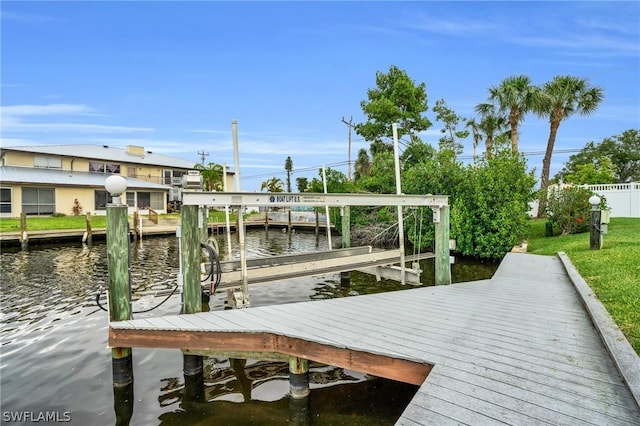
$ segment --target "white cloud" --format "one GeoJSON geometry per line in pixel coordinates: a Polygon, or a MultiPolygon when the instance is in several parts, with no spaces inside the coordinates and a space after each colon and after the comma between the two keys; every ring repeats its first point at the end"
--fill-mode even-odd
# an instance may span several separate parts
{"type": "Polygon", "coordinates": [[[2,115],[13,116],[29,116],[52,115],[62,115],[86,113],[89,113],[93,110],[85,105],[67,104],[49,104],[47,105],[24,105],[2,106],[0,108],[0,112],[2,115]]]}

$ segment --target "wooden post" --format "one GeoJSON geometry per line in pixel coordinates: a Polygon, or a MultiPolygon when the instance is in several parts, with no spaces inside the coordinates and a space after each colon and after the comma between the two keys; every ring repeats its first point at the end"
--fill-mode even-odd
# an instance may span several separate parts
{"type": "Polygon", "coordinates": [[[288,232],[290,236],[292,229],[291,215],[291,211],[289,208],[288,213],[288,232]]]}
{"type": "Polygon", "coordinates": [[[28,237],[27,226],[26,213],[22,212],[20,216],[20,235],[19,237],[22,249],[25,250],[28,248],[28,237]]]}
{"type": "Polygon", "coordinates": [[[451,284],[451,273],[449,247],[450,206],[441,206],[439,209],[439,213],[434,213],[440,218],[435,224],[435,285],[451,284]]]}
{"type": "Polygon", "coordinates": [[[207,207],[203,207],[200,209],[201,215],[201,221],[200,233],[201,231],[200,240],[202,242],[206,242],[209,236],[208,216],[208,212],[209,212],[207,207]]]}
{"type": "Polygon", "coordinates": [[[116,418],[115,425],[118,426],[123,425],[121,426],[129,425],[133,414],[134,402],[134,383],[129,384],[121,387],[113,387],[114,409],[116,418]]]}
{"type": "MultiPolygon", "coordinates": [[[[183,300],[182,313],[187,314],[198,313],[202,311],[202,303],[200,277],[200,233],[198,227],[199,208],[195,205],[183,205],[181,211],[181,236],[182,268],[183,300]]],[[[186,376],[192,376],[202,374],[203,368],[203,363],[202,356],[192,355],[183,355],[183,371],[186,376]]]]}
{"type": "MultiPolygon", "coordinates": [[[[112,204],[107,206],[107,247],[109,310],[109,316],[111,321],[129,320],[131,316],[131,291],[129,279],[129,250],[127,205],[112,204]]],[[[117,348],[112,348],[113,386],[118,387],[127,386],[133,382],[132,359],[132,353],[131,348],[117,348]]]]}
{"type": "Polygon", "coordinates": [[[602,239],[600,229],[601,216],[601,212],[599,208],[597,210],[592,208],[591,213],[590,238],[590,250],[597,250],[601,249],[602,243],[602,239]]]}
{"type": "Polygon", "coordinates": [[[268,212],[269,214],[269,209],[268,206],[265,210],[265,221],[264,223],[265,231],[268,232],[269,223],[269,219],[268,212]]]}
{"type": "Polygon", "coordinates": [[[292,356],[289,359],[289,372],[290,392],[292,399],[299,399],[307,397],[309,394],[309,387],[308,360],[292,356]]]}
{"type": "Polygon", "coordinates": [[[91,218],[91,214],[89,211],[86,215],[86,228],[85,237],[83,238],[83,242],[90,244],[92,243],[92,229],[91,218]]]}
{"type": "MultiPolygon", "coordinates": [[[[342,210],[342,224],[341,228],[342,238],[342,248],[351,248],[350,233],[350,206],[345,206],[342,210]]],[[[341,286],[350,286],[350,271],[341,272],[341,286]]]]}

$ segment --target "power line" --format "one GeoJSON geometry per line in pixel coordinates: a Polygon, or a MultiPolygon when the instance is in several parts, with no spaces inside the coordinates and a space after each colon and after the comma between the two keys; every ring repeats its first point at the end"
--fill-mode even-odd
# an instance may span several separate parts
{"type": "Polygon", "coordinates": [[[198,154],[201,158],[201,164],[204,165],[204,161],[206,156],[209,156],[209,153],[204,151],[205,150],[202,150],[198,151],[198,154]]]}

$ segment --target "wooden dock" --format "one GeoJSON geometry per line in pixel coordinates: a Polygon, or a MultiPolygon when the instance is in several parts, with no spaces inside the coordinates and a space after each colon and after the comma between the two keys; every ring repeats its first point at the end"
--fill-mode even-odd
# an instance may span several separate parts
{"type": "Polygon", "coordinates": [[[188,348],[201,351],[257,353],[266,352],[295,356],[422,385],[396,424],[403,425],[496,424],[640,425],[640,360],[607,316],[598,315],[600,303],[580,288],[580,278],[562,258],[509,253],[492,279],[444,286],[413,288],[389,293],[253,308],[111,322],[108,341],[112,347],[188,348]]]}

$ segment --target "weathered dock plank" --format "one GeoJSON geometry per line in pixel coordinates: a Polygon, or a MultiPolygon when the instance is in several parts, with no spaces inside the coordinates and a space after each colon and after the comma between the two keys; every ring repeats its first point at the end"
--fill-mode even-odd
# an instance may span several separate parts
{"type": "Polygon", "coordinates": [[[508,254],[493,279],[447,286],[416,288],[389,293],[255,308],[111,323],[110,344],[116,346],[146,346],[263,352],[292,355],[408,382],[422,385],[398,422],[403,425],[462,424],[503,424],[640,425],[640,407],[619,369],[627,366],[640,368],[640,361],[627,354],[621,366],[614,363],[581,299],[558,258],[521,254],[508,254]]]}

